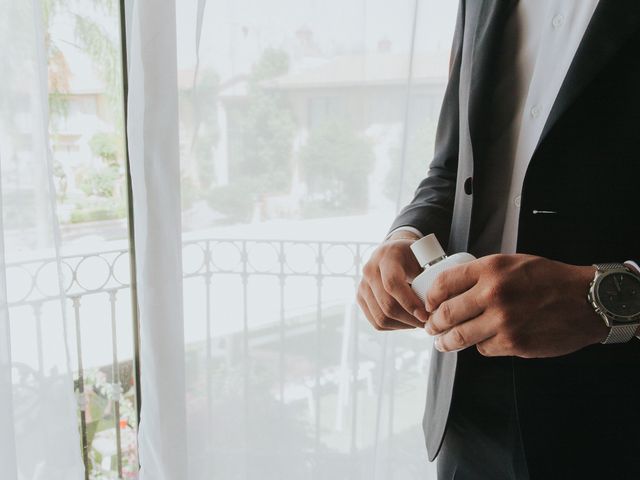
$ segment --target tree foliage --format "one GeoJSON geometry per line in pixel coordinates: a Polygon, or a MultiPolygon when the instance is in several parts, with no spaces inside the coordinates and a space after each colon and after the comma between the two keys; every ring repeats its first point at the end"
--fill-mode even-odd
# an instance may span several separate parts
{"type": "MultiPolygon", "coordinates": [[[[121,59],[118,40],[101,24],[90,16],[74,15],[75,21],[75,35],[82,49],[91,59],[93,64],[102,78],[106,88],[105,92],[112,108],[121,108],[122,90],[122,80],[121,59]]],[[[93,0],[94,6],[110,12],[113,8],[112,0],[93,0]]]]}
{"type": "Polygon", "coordinates": [[[310,194],[308,207],[333,212],[354,213],[366,209],[368,202],[368,177],[374,165],[375,158],[371,141],[340,120],[326,122],[312,131],[306,144],[300,151],[300,157],[302,172],[310,194]]]}
{"type": "Polygon", "coordinates": [[[230,185],[213,188],[209,198],[211,207],[237,221],[245,221],[249,219],[256,201],[266,195],[287,193],[290,189],[293,176],[293,143],[296,127],[292,110],[285,95],[267,87],[268,81],[287,73],[289,69],[289,58],[285,51],[274,49],[267,49],[253,68],[248,81],[248,94],[246,98],[246,108],[237,111],[230,116],[230,124],[234,123],[239,129],[239,141],[231,147],[233,151],[230,157],[230,185]]]}
{"type": "Polygon", "coordinates": [[[60,202],[71,201],[76,203],[69,219],[73,222],[79,222],[123,217],[125,214],[123,188],[124,139],[122,133],[124,126],[121,52],[120,51],[118,13],[119,3],[115,0],[90,0],[90,2],[76,3],[69,0],[42,0],[43,16],[48,68],[50,123],[51,139],[56,143],[57,121],[67,116],[74,93],[70,88],[72,72],[64,53],[76,48],[80,54],[88,57],[95,71],[101,79],[105,89],[101,93],[106,99],[107,111],[100,114],[114,123],[114,132],[97,132],[88,140],[88,145],[94,155],[102,160],[103,165],[96,167],[73,168],[79,192],[67,195],[68,182],[63,168],[64,156],[54,159],[63,175],[56,175],[60,180],[57,185],[60,202]],[[73,43],[63,44],[53,26],[61,21],[70,22],[75,38],[73,43]]]}
{"type": "Polygon", "coordinates": [[[242,153],[239,164],[234,166],[235,174],[239,177],[250,177],[258,180],[257,185],[258,193],[284,193],[290,188],[293,171],[292,154],[295,125],[293,115],[287,100],[283,93],[264,88],[264,82],[286,73],[289,68],[289,60],[286,52],[268,48],[253,69],[249,82],[249,92],[246,112],[242,121],[242,153]]]}
{"type": "Polygon", "coordinates": [[[209,190],[216,180],[214,169],[214,151],[220,137],[220,127],[218,123],[218,97],[220,85],[219,75],[214,70],[205,70],[198,77],[197,81],[192,88],[180,91],[181,117],[185,119],[190,117],[191,121],[183,122],[193,126],[192,130],[183,134],[190,139],[189,153],[195,161],[195,172],[189,172],[185,174],[194,177],[194,188],[200,192],[209,190]]]}
{"type": "Polygon", "coordinates": [[[110,166],[116,166],[120,164],[122,157],[122,142],[117,134],[109,132],[101,132],[96,134],[89,140],[89,145],[94,155],[102,159],[104,163],[110,166]]]}
{"type": "Polygon", "coordinates": [[[115,196],[118,182],[121,178],[121,175],[117,167],[109,166],[96,169],[88,169],[80,178],[80,187],[86,196],[96,196],[108,198],[115,196]]]}

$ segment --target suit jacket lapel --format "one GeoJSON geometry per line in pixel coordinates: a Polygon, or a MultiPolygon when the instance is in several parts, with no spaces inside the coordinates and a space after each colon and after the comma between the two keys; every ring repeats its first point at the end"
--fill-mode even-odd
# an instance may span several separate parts
{"type": "MultiPolygon", "coordinates": [[[[486,116],[490,113],[491,89],[497,79],[499,62],[500,45],[503,38],[506,23],[519,0],[483,0],[479,8],[472,46],[472,65],[469,90],[469,128],[475,160],[479,153],[485,128],[488,124],[486,116]]],[[[467,2],[468,8],[478,0],[467,2]]]]}
{"type": "Polygon", "coordinates": [[[474,166],[481,155],[480,151],[486,120],[483,116],[488,112],[487,107],[490,101],[490,88],[496,73],[498,43],[504,31],[504,25],[517,0],[469,0],[463,3],[465,16],[463,45],[459,92],[460,124],[459,164],[457,174],[457,185],[448,251],[453,252],[466,251],[468,247],[472,207],[471,196],[465,194],[461,185],[474,175],[474,166]]]}
{"type": "Polygon", "coordinates": [[[633,32],[640,28],[640,0],[600,0],[599,4],[581,42],[550,113],[538,143],[539,146],[561,116],[600,70],[605,66],[607,62],[619,49],[633,32]]]}

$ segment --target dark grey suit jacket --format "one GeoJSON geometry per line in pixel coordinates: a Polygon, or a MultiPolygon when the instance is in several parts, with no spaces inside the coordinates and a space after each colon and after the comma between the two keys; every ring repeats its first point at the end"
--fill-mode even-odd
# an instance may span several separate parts
{"type": "MultiPolygon", "coordinates": [[[[640,259],[640,3],[636,0],[601,0],[589,25],[547,121],[525,177],[518,230],[518,252],[534,254],[574,264],[640,259]],[[535,215],[540,210],[559,212],[555,215],[535,215]]],[[[498,101],[493,90],[499,50],[506,21],[518,0],[461,0],[452,52],[452,67],[439,122],[434,158],[411,203],[402,210],[390,229],[410,225],[425,233],[436,233],[450,252],[473,251],[474,240],[480,235],[490,212],[479,198],[487,198],[485,171],[491,104],[498,101]]],[[[557,359],[534,360],[514,359],[519,414],[528,453],[553,458],[553,445],[557,443],[559,455],[622,457],[640,446],[640,341],[634,340],[628,344],[609,346],[596,345],[557,359]],[[621,441],[613,448],[612,440],[621,441]]],[[[433,352],[424,422],[429,460],[435,459],[443,438],[454,386],[458,354],[433,352]]],[[[548,478],[561,478],[557,469],[548,478]]]]}

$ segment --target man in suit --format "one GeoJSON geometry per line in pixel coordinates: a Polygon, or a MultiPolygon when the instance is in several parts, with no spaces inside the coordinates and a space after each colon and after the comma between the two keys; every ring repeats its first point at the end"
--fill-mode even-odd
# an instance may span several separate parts
{"type": "Polygon", "coordinates": [[[452,52],[450,77],[441,111],[434,158],[411,203],[403,209],[365,267],[357,301],[370,322],[379,330],[421,327],[436,338],[429,376],[424,425],[429,461],[438,457],[438,479],[505,479],[640,478],[640,341],[635,337],[640,321],[640,271],[632,260],[640,257],[640,1],[624,0],[461,0],[452,52]],[[479,259],[440,274],[423,305],[407,284],[420,270],[408,247],[414,240],[433,232],[450,253],[469,251],[479,259]]]}

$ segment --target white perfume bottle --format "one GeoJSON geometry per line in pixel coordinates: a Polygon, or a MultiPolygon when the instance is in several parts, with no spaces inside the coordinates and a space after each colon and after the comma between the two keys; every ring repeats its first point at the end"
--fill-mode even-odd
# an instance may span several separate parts
{"type": "Polygon", "coordinates": [[[439,273],[456,265],[463,264],[475,260],[474,256],[468,253],[457,253],[451,256],[447,256],[434,234],[430,234],[414,242],[410,247],[417,260],[424,271],[415,278],[411,284],[412,289],[424,303],[428,291],[436,277],[439,273]]]}

